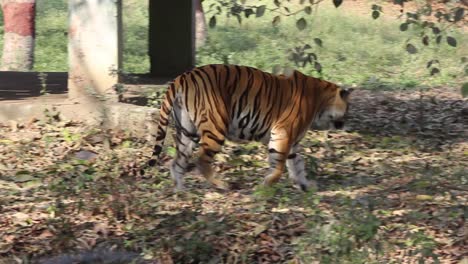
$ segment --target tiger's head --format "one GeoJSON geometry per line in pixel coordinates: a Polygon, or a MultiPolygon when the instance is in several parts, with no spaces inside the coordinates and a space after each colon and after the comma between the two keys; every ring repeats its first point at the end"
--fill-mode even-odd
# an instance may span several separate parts
{"type": "Polygon", "coordinates": [[[350,94],[354,90],[351,88],[348,89],[336,87],[334,90],[334,94],[330,97],[328,99],[324,106],[318,114],[315,119],[312,127],[315,129],[328,130],[343,129],[345,122],[345,117],[348,110],[349,104],[348,102],[350,94]]]}

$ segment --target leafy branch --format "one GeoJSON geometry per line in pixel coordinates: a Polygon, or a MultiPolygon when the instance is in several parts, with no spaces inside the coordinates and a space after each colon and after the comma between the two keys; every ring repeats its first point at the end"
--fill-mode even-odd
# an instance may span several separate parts
{"type": "MultiPolygon", "coordinates": [[[[404,5],[405,1],[401,0],[394,0],[394,3],[401,6],[401,14],[399,17],[404,17],[406,20],[399,25],[400,32],[408,31],[410,27],[419,32],[414,35],[419,37],[419,41],[425,47],[431,46],[435,42],[436,45],[440,45],[445,42],[450,46],[457,49],[458,43],[456,38],[449,34],[449,28],[467,23],[464,18],[465,10],[463,6],[458,6],[453,8],[447,9],[443,7],[433,11],[433,7],[430,2],[426,2],[414,12],[404,12],[404,5]]],[[[428,69],[430,76],[440,74],[441,70],[440,60],[437,58],[433,58],[427,62],[426,67],[428,69]]],[[[418,54],[418,49],[413,40],[414,37],[409,38],[405,47],[406,51],[411,55],[418,54]]],[[[378,18],[380,13],[382,11],[381,7],[377,5],[372,5],[372,15],[374,19],[378,18]]],[[[467,75],[468,71],[468,66],[463,62],[463,58],[461,58],[461,65],[464,69],[464,75],[467,75]]],[[[466,82],[463,86],[464,88],[468,85],[466,82]]]]}

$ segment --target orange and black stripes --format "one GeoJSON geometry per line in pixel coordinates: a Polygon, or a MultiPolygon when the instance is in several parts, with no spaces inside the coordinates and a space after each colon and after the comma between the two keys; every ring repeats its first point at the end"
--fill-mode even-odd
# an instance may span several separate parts
{"type": "MultiPolygon", "coordinates": [[[[211,121],[216,131],[225,134],[230,122],[236,121],[238,130],[237,137],[242,140],[259,140],[266,135],[274,122],[281,123],[298,116],[299,112],[306,110],[307,102],[306,89],[310,84],[308,78],[297,71],[289,78],[282,76],[275,76],[250,67],[222,65],[209,65],[197,68],[178,77],[169,87],[161,107],[159,126],[156,137],[156,145],[154,155],[159,155],[163,141],[166,135],[166,129],[176,94],[180,94],[181,103],[193,119],[195,126],[211,121]]],[[[304,117],[305,121],[310,121],[310,118],[304,117]]],[[[326,85],[332,84],[325,81],[326,85]]],[[[309,124],[300,124],[304,126],[309,124]]]]}
{"type": "MultiPolygon", "coordinates": [[[[235,141],[252,140],[270,142],[269,152],[272,164],[272,174],[268,177],[272,182],[277,180],[278,173],[284,166],[286,159],[295,159],[291,164],[303,164],[302,160],[297,160],[297,153],[290,153],[291,146],[296,145],[319,113],[332,104],[339,93],[339,88],[331,83],[307,76],[297,71],[290,76],[274,75],[254,68],[234,65],[206,65],[187,72],[177,77],[169,87],[161,106],[158,129],[156,135],[156,143],[149,166],[156,164],[155,160],[162,150],[162,145],[165,138],[171,112],[174,116],[177,133],[176,141],[178,153],[171,172],[177,184],[181,186],[179,179],[188,166],[188,154],[179,152],[191,152],[192,143],[199,141],[201,149],[199,163],[200,171],[213,183],[221,183],[212,177],[213,172],[209,166],[216,154],[220,151],[226,138],[235,141]]],[[[291,170],[302,174],[302,170],[291,170]]]]}

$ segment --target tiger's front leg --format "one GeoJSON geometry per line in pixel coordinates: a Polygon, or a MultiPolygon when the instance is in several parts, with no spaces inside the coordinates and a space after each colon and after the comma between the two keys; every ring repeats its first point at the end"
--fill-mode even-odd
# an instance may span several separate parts
{"type": "Polygon", "coordinates": [[[212,165],[215,156],[221,149],[225,139],[223,134],[219,132],[215,134],[208,130],[204,130],[207,131],[202,135],[200,143],[200,152],[198,161],[197,166],[202,175],[206,178],[208,182],[219,188],[224,190],[228,190],[229,188],[228,184],[221,180],[217,178],[212,167],[212,165]]]}
{"type": "Polygon", "coordinates": [[[285,165],[287,156],[289,152],[289,138],[287,134],[286,130],[281,128],[282,129],[272,129],[271,136],[268,148],[269,154],[269,160],[270,168],[268,173],[264,180],[264,185],[268,186],[272,186],[274,183],[278,182],[283,172],[285,165]]]}
{"type": "Polygon", "coordinates": [[[289,177],[292,181],[294,185],[296,185],[301,188],[301,190],[305,192],[310,188],[317,188],[317,185],[315,181],[308,181],[306,177],[307,175],[305,164],[304,160],[300,153],[302,149],[298,144],[295,144],[291,150],[287,158],[287,162],[286,162],[288,170],[289,177]]]}

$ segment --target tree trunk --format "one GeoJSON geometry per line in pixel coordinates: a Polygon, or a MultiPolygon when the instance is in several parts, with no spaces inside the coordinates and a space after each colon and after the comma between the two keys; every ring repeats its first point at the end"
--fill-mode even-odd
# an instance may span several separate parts
{"type": "Polygon", "coordinates": [[[203,0],[194,0],[195,8],[195,30],[196,34],[195,38],[196,46],[197,49],[204,45],[205,42],[207,37],[207,26],[204,13],[202,4],[201,1],[203,0]]]}
{"type": "Polygon", "coordinates": [[[4,39],[2,60],[0,66],[0,70],[7,71],[29,71],[33,68],[34,50],[35,28],[35,0],[1,0],[0,4],[3,12],[4,20],[4,39]]]}

